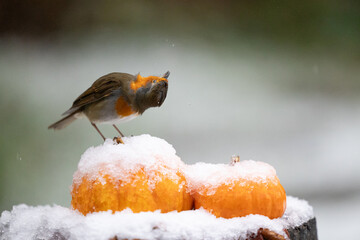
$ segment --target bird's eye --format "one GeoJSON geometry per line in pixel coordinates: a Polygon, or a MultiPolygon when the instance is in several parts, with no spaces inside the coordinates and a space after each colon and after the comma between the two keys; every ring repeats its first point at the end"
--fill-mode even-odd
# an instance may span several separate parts
{"type": "Polygon", "coordinates": [[[156,83],[156,80],[151,81],[154,83],[156,83]]]}

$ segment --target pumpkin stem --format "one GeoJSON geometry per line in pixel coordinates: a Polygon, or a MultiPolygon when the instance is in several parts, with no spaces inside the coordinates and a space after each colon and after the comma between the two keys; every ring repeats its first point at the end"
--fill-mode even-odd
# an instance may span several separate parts
{"type": "Polygon", "coordinates": [[[124,144],[124,143],[121,137],[114,137],[113,140],[115,142],[118,144],[121,144],[119,143],[123,144],[124,144]]]}
{"type": "Polygon", "coordinates": [[[232,155],[230,165],[232,165],[232,166],[236,164],[238,162],[240,162],[240,156],[238,155],[232,155]]]}

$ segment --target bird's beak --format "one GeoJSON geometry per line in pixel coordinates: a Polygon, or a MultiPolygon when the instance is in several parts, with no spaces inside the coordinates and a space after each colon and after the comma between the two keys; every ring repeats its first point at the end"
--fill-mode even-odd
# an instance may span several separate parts
{"type": "Polygon", "coordinates": [[[168,71],[161,77],[167,79],[168,79],[169,75],[170,75],[170,72],[168,71]]]}

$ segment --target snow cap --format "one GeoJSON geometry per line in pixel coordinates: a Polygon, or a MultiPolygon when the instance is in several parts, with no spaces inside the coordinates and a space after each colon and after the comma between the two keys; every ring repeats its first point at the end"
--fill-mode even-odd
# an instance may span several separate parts
{"type": "Polygon", "coordinates": [[[208,188],[207,194],[211,193],[215,193],[215,189],[222,185],[222,184],[231,185],[236,182],[241,184],[250,181],[256,182],[260,182],[277,181],[276,172],[274,168],[270,165],[266,163],[258,161],[249,160],[245,160],[236,163],[232,165],[228,164],[212,164],[200,162],[193,165],[189,165],[186,170],[186,174],[188,181],[189,189],[192,191],[200,191],[201,195],[201,189],[208,188]]]}
{"type": "MultiPolygon", "coordinates": [[[[156,174],[154,170],[161,170],[162,173],[171,179],[178,180],[177,171],[182,171],[184,167],[184,164],[176,154],[175,149],[168,143],[165,140],[145,134],[140,136],[126,137],[122,138],[125,144],[115,144],[112,140],[108,139],[101,145],[87,149],[82,156],[78,165],[78,169],[75,173],[73,179],[73,183],[77,184],[81,183],[82,177],[86,176],[90,180],[101,179],[102,176],[107,175],[113,180],[130,181],[130,176],[142,169],[144,171],[149,175],[149,181],[156,180],[156,174]]],[[[150,186],[155,185],[150,182],[150,186]]]]}

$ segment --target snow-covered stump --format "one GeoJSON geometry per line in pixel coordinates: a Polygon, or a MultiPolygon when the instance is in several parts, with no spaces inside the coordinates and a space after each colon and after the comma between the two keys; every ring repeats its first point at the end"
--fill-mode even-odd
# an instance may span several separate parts
{"type": "Polygon", "coordinates": [[[288,239],[284,230],[287,229],[291,240],[317,240],[316,224],[312,208],[306,201],[287,196],[287,207],[283,217],[271,220],[265,216],[257,215],[227,219],[216,217],[202,209],[178,212],[160,213],[160,211],[135,213],[128,209],[114,214],[110,211],[92,213],[85,216],[76,211],[60,206],[39,206],[35,207],[24,205],[14,206],[12,210],[2,212],[0,220],[0,240],[11,239],[19,240],[34,239],[79,239],[94,240],[125,239],[144,239],[148,240],[155,239],[207,239],[211,240],[226,239],[272,239],[258,236],[259,229],[267,229],[288,239]]]}
{"type": "Polygon", "coordinates": [[[276,170],[267,164],[253,161],[245,161],[230,167],[223,164],[198,164],[190,167],[183,163],[172,146],[164,140],[145,135],[124,139],[125,145],[117,145],[108,139],[102,146],[90,148],[83,154],[73,180],[72,193],[72,209],[59,206],[40,206],[34,207],[23,204],[15,206],[11,211],[4,211],[0,218],[0,240],[16,239],[84,239],[88,240],[153,239],[233,239],[248,240],[275,239],[304,239],[317,240],[316,223],[312,207],[305,201],[286,195],[276,175],[276,170]],[[218,202],[217,210],[225,208],[226,198],[232,200],[226,207],[227,211],[236,215],[222,215],[221,211],[215,214],[213,207],[208,208],[196,201],[194,193],[206,196],[205,201],[218,202]],[[257,208],[252,208],[251,212],[246,212],[251,204],[267,208],[266,212],[258,212],[257,208]],[[225,186],[224,196],[214,195],[218,186],[225,186]],[[279,211],[271,207],[275,204],[282,207],[279,211]],[[200,191],[205,186],[207,190],[206,194],[200,191]],[[245,214],[239,210],[245,206],[245,214]],[[281,214],[273,215],[274,210],[281,214]],[[192,207],[195,200],[195,209],[192,207]]]}
{"type": "Polygon", "coordinates": [[[288,230],[289,236],[291,240],[307,240],[309,239],[314,240],[318,240],[317,233],[316,218],[314,217],[308,221],[300,225],[301,226],[292,227],[289,229],[288,230]]]}

